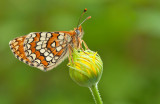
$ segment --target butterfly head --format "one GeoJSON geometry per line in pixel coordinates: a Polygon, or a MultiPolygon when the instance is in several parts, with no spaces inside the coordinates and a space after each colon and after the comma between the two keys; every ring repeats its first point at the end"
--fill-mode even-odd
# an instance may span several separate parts
{"type": "Polygon", "coordinates": [[[82,27],[82,26],[77,27],[79,28],[74,28],[74,31],[76,35],[80,38],[82,38],[84,33],[82,27]]]}

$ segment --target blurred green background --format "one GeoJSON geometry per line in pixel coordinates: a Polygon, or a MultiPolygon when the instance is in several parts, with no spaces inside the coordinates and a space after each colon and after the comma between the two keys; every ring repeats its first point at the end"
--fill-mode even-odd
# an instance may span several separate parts
{"type": "Polygon", "coordinates": [[[29,66],[21,62],[13,56],[8,44],[13,38],[25,35],[31,32],[52,31],[68,31],[76,27],[78,20],[84,8],[87,8],[88,10],[84,17],[91,15],[92,19],[89,20],[82,25],[85,33],[83,38],[91,50],[98,51],[104,63],[104,70],[103,75],[99,83],[99,88],[104,104],[160,104],[160,0],[77,0],[79,1],[73,0],[0,0],[0,59],[0,104],[94,104],[91,94],[88,88],[82,87],[79,86],[70,79],[68,67],[66,65],[68,62],[67,58],[64,62],[54,69],[48,72],[43,72],[35,68],[29,66]]]}

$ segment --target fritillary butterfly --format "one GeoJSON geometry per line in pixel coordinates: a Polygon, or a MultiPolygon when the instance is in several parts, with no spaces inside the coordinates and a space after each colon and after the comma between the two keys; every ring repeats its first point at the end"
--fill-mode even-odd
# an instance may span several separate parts
{"type": "MultiPolygon", "coordinates": [[[[92,17],[88,16],[79,26],[79,22],[78,23],[77,27],[70,31],[66,31],[50,32],[34,32],[30,33],[27,35],[15,38],[15,39],[10,41],[9,44],[12,51],[16,58],[25,63],[31,66],[36,67],[44,71],[47,71],[52,69],[62,62],[69,54],[69,51],[70,47],[80,48],[81,43],[82,41],[83,31],[81,25],[82,23],[92,17]]],[[[88,9],[85,9],[81,16],[79,20],[80,22],[80,20],[82,16],[86,11],[88,9]]]]}

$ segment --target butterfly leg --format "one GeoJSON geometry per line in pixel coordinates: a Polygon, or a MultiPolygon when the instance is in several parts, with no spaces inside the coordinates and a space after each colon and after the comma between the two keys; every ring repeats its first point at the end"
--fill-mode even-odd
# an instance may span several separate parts
{"type": "Polygon", "coordinates": [[[82,48],[82,43],[83,43],[86,49],[89,50],[89,49],[87,45],[84,41],[85,40],[81,40],[80,38],[78,39],[79,43],[79,47],[85,54],[83,47],[82,48]]]}
{"type": "Polygon", "coordinates": [[[82,42],[81,38],[78,38],[78,44],[79,42],[78,47],[78,49],[81,49],[84,53],[84,50],[82,46],[82,42]]]}
{"type": "Polygon", "coordinates": [[[78,39],[79,43],[79,46],[78,46],[84,53],[84,49],[82,47],[82,40],[80,39],[78,39]]]}
{"type": "Polygon", "coordinates": [[[84,40],[81,40],[86,48],[88,51],[89,49],[87,45],[84,40]]]}
{"type": "Polygon", "coordinates": [[[69,63],[70,63],[70,61],[72,61],[73,64],[75,63],[73,62],[72,52],[73,52],[73,47],[71,45],[68,45],[68,49],[69,49],[69,56],[68,55],[69,63]],[[71,60],[70,60],[71,59],[71,60]]]}

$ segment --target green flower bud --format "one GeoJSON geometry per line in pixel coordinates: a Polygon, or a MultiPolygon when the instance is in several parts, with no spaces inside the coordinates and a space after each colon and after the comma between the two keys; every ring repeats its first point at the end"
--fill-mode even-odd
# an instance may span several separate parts
{"type": "Polygon", "coordinates": [[[94,52],[90,50],[81,51],[83,50],[81,50],[73,49],[72,58],[70,55],[70,63],[67,65],[70,67],[69,71],[71,79],[81,86],[88,87],[90,87],[97,84],[99,81],[102,75],[103,69],[103,63],[100,57],[97,53],[98,52],[94,52]]]}

